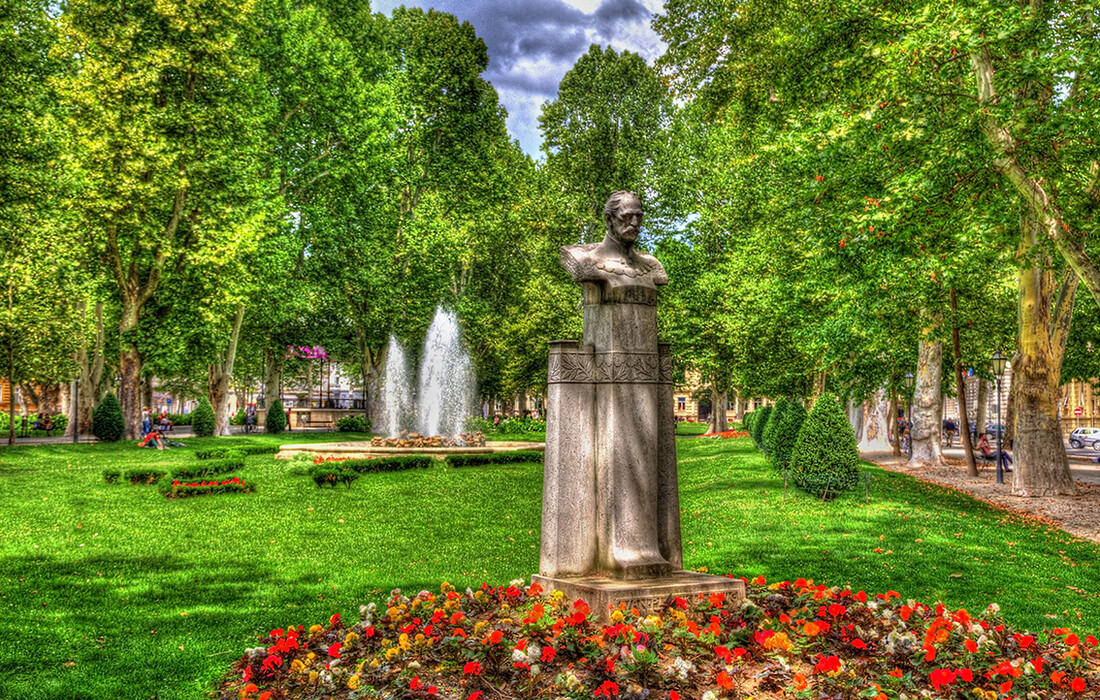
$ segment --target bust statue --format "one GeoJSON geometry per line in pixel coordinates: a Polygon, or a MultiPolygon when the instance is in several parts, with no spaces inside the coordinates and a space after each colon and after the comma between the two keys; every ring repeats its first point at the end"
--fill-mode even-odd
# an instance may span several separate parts
{"type": "Polygon", "coordinates": [[[635,303],[653,306],[657,303],[656,286],[668,284],[668,277],[659,261],[649,254],[635,250],[634,245],[638,236],[643,215],[639,198],[633,192],[615,191],[605,204],[604,213],[606,229],[602,243],[567,246],[561,249],[561,262],[574,281],[599,283],[602,290],[600,301],[604,303],[635,303]]]}

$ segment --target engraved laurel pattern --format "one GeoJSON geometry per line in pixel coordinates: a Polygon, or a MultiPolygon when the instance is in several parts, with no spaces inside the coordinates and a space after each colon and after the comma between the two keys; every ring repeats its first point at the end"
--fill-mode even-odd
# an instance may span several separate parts
{"type": "Polygon", "coordinates": [[[592,383],[595,378],[595,371],[593,366],[592,355],[588,353],[552,353],[549,358],[548,383],[592,383]]]}
{"type": "Polygon", "coordinates": [[[673,380],[672,356],[666,353],[660,356],[659,368],[660,376],[660,383],[665,384],[671,384],[673,380]]]}
{"type": "Polygon", "coordinates": [[[614,382],[657,383],[659,376],[657,355],[650,353],[618,353],[597,354],[596,361],[596,381],[600,383],[614,382]]]}

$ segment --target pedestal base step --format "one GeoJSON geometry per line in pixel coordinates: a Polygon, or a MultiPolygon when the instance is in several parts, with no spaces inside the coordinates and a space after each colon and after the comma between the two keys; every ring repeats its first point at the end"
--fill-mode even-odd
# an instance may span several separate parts
{"type": "Polygon", "coordinates": [[[627,608],[637,608],[643,615],[654,612],[662,606],[670,596],[683,598],[693,605],[700,595],[723,593],[728,601],[742,601],[746,598],[744,581],[688,571],[677,571],[670,575],[657,578],[634,580],[621,580],[593,577],[571,578],[552,578],[536,574],[532,576],[532,582],[540,585],[546,593],[558,590],[571,600],[583,599],[603,623],[609,621],[611,609],[621,602],[626,603],[627,608]]]}

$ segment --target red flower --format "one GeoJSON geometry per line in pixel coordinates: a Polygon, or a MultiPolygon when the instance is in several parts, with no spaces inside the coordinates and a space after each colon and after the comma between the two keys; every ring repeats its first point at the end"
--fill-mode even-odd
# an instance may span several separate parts
{"type": "Polygon", "coordinates": [[[342,647],[342,643],[336,642],[328,647],[327,652],[329,656],[336,658],[340,658],[340,651],[342,647]]]}
{"type": "Polygon", "coordinates": [[[479,662],[475,660],[476,661],[471,661],[465,664],[463,668],[463,674],[468,675],[480,676],[483,670],[479,662]]]}
{"type": "Polygon", "coordinates": [[[1066,674],[1064,671],[1057,671],[1051,675],[1051,681],[1056,684],[1058,684],[1065,678],[1066,674]]]}
{"type": "Polygon", "coordinates": [[[978,649],[976,643],[970,639],[965,639],[964,642],[964,647],[971,653],[976,653],[978,649]]]}
{"type": "Polygon", "coordinates": [[[957,671],[959,678],[968,683],[973,681],[973,672],[969,669],[961,669],[957,671]]]}
{"type": "Polygon", "coordinates": [[[1086,687],[1086,681],[1082,678],[1078,677],[1073,680],[1071,686],[1074,692],[1080,693],[1084,691],[1086,687]]]}
{"type": "Polygon", "coordinates": [[[340,613],[336,613],[329,619],[329,625],[334,626],[340,623],[340,613]]]}
{"type": "Polygon", "coordinates": [[[480,691],[475,691],[468,696],[467,700],[481,700],[484,696],[484,692],[480,691]]]}
{"type": "Polygon", "coordinates": [[[862,639],[858,639],[858,638],[851,641],[852,646],[858,649],[866,649],[867,647],[866,643],[862,639]]]}
{"type": "Polygon", "coordinates": [[[1014,634],[1012,638],[1016,641],[1022,651],[1030,647],[1034,641],[1034,637],[1026,635],[1014,634]]]}
{"type": "Polygon", "coordinates": [[[595,696],[603,695],[609,697],[619,694],[619,686],[615,683],[611,681],[604,681],[594,693],[595,696]]]}
{"type": "Polygon", "coordinates": [[[835,671],[839,671],[841,667],[841,661],[837,656],[833,655],[832,656],[822,657],[814,667],[814,672],[819,673],[829,673],[835,671]]]}
{"type": "Polygon", "coordinates": [[[1079,639],[1078,635],[1070,633],[1065,639],[1065,643],[1070,646],[1075,646],[1079,644],[1079,639]]]}
{"type": "Polygon", "coordinates": [[[547,663],[552,663],[557,653],[555,649],[552,646],[548,645],[543,648],[540,658],[542,662],[547,663]]]}
{"type": "Polygon", "coordinates": [[[501,630],[495,630],[491,632],[487,639],[487,643],[491,645],[499,644],[501,642],[503,635],[501,630]]]}
{"type": "Polygon", "coordinates": [[[727,647],[721,646],[715,646],[714,651],[718,657],[722,660],[727,664],[732,663],[732,655],[730,651],[727,647]]]}
{"type": "Polygon", "coordinates": [[[716,682],[719,687],[729,690],[733,690],[733,679],[724,671],[722,671],[717,674],[716,682]]]}
{"type": "Polygon", "coordinates": [[[957,677],[955,672],[945,669],[935,669],[930,675],[930,681],[936,690],[939,691],[941,685],[949,685],[955,682],[957,677]]]}
{"type": "Polygon", "coordinates": [[[903,674],[900,668],[897,667],[888,673],[889,676],[896,678],[902,678],[903,674]]]}
{"type": "Polygon", "coordinates": [[[1043,672],[1043,660],[1040,656],[1036,658],[1031,660],[1031,664],[1037,673],[1041,675],[1043,672]]]}

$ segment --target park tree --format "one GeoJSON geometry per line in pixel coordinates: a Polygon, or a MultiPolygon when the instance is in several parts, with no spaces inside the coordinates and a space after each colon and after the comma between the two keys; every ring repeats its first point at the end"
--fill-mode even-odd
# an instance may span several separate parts
{"type": "MultiPolygon", "coordinates": [[[[920,219],[973,216],[956,240],[985,249],[1009,243],[1017,249],[1019,302],[1016,388],[1018,465],[1013,491],[1024,496],[1068,492],[1068,469],[1056,420],[1062,332],[1070,306],[1056,303],[1070,296],[1078,278],[1091,285],[1089,252],[1077,232],[1088,225],[1094,176],[1086,165],[1095,161],[1095,101],[1087,99],[1095,73],[1095,25],[1089,9],[1070,3],[1033,3],[1009,7],[970,7],[917,3],[896,8],[840,2],[825,6],[799,2],[775,11],[724,12],[721,3],[704,0],[673,0],[655,24],[671,46],[664,63],[673,84],[717,112],[730,107],[771,120],[785,140],[812,130],[822,151],[873,145],[881,152],[878,187],[861,193],[877,202],[865,217],[841,209],[847,234],[886,231],[915,244],[920,219]],[[982,223],[990,211],[958,191],[1001,192],[1001,212],[1015,212],[1016,222],[982,223]],[[1050,259],[1048,250],[1057,251],[1074,275],[1050,259]],[[949,199],[944,181],[963,183],[949,199]]],[[[928,361],[934,357],[931,346],[942,341],[945,314],[932,304],[918,308],[928,361]]]]}
{"type": "MultiPolygon", "coordinates": [[[[79,314],[72,300],[80,294],[81,281],[78,272],[78,241],[61,201],[73,185],[62,164],[66,143],[61,125],[62,109],[50,81],[65,69],[64,61],[51,53],[57,39],[49,15],[49,3],[32,1],[6,4],[0,10],[0,165],[0,364],[12,390],[9,400],[9,444],[14,444],[14,386],[36,384],[55,389],[59,381],[69,380],[75,372],[70,356],[79,342],[79,314]]],[[[39,410],[57,410],[39,400],[39,410]]]]}
{"type": "Polygon", "coordinates": [[[134,2],[121,5],[100,0],[74,0],[66,4],[58,22],[64,38],[56,49],[59,55],[77,57],[70,70],[55,83],[68,109],[72,164],[82,181],[71,207],[113,284],[113,293],[120,308],[120,388],[128,438],[137,438],[140,427],[140,349],[136,341],[144,307],[158,290],[166,271],[205,261],[231,260],[240,242],[252,240],[262,219],[256,191],[261,179],[259,149],[269,105],[261,90],[256,61],[243,49],[259,20],[250,0],[205,0],[198,2],[134,2]]]}
{"type": "Polygon", "coordinates": [[[637,192],[644,201],[653,184],[655,164],[661,159],[673,109],[669,92],[652,68],[638,54],[592,45],[562,79],[555,99],[544,103],[539,119],[547,165],[562,184],[582,242],[599,242],[603,229],[603,207],[611,191],[622,190],[637,192]]]}

